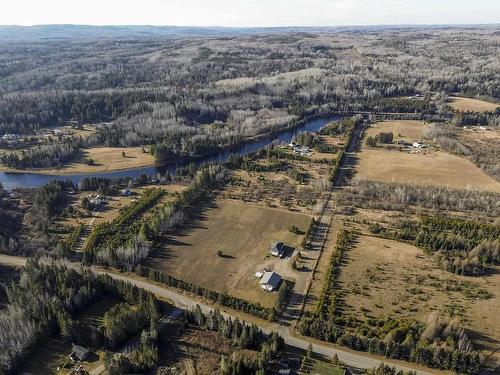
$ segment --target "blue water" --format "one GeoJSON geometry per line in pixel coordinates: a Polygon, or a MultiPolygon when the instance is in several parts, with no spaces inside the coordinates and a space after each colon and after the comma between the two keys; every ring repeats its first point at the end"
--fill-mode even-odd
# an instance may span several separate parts
{"type": "MultiPolygon", "coordinates": [[[[54,179],[65,180],[70,179],[77,185],[84,177],[103,177],[107,178],[120,177],[128,177],[135,178],[142,174],[153,176],[159,173],[164,174],[167,170],[173,173],[177,167],[181,167],[191,163],[188,161],[184,161],[177,164],[172,164],[161,166],[145,167],[127,170],[87,174],[76,174],[55,176],[33,173],[22,173],[0,172],[0,181],[6,190],[10,190],[19,187],[34,187],[43,185],[54,179]]],[[[291,130],[286,130],[279,133],[252,141],[247,142],[236,148],[229,150],[224,150],[214,154],[196,160],[194,164],[200,164],[206,162],[223,162],[228,160],[231,154],[237,154],[244,155],[265,147],[275,142],[284,142],[289,143],[296,134],[306,131],[317,131],[324,127],[328,122],[340,119],[340,116],[332,116],[309,121],[291,130]]]]}

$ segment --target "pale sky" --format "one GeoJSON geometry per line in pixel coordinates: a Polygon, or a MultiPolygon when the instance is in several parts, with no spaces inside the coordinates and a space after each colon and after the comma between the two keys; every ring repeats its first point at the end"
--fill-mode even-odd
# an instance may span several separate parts
{"type": "Polygon", "coordinates": [[[500,0],[262,0],[67,0],[0,0],[0,24],[4,25],[63,24],[116,25],[167,25],[190,26],[326,26],[349,25],[406,24],[447,24],[500,23],[500,0]]]}

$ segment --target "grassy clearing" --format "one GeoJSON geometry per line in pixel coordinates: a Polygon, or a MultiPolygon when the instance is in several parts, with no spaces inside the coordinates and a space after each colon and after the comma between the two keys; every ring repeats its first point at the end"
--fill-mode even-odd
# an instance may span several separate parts
{"type": "Polygon", "coordinates": [[[469,98],[459,97],[453,97],[448,100],[448,104],[456,111],[463,111],[480,112],[495,111],[500,105],[481,100],[469,98]]]}
{"type": "MultiPolygon", "coordinates": [[[[39,173],[51,175],[70,174],[91,173],[106,172],[118,170],[122,170],[150,166],[154,165],[154,157],[148,152],[143,152],[141,147],[113,148],[115,147],[96,147],[82,150],[81,156],[73,162],[69,163],[62,168],[32,169],[22,170],[23,173],[39,173]],[[85,164],[85,160],[90,158],[94,160],[94,165],[89,165],[85,164]],[[122,152],[125,152],[125,157],[122,156],[122,152]]],[[[16,171],[12,169],[0,165],[0,171],[16,171]]]]}
{"type": "Polygon", "coordinates": [[[442,152],[433,152],[425,154],[411,154],[403,152],[375,149],[369,149],[365,147],[359,154],[359,164],[357,168],[357,178],[385,182],[395,182],[409,184],[440,186],[462,189],[486,190],[500,192],[500,184],[481,170],[468,160],[457,156],[442,152]]]}
{"type": "Polygon", "coordinates": [[[189,225],[170,238],[164,246],[149,262],[148,266],[165,271],[175,277],[192,283],[254,302],[258,302],[268,307],[273,307],[277,293],[265,293],[260,287],[254,275],[256,271],[261,271],[267,267],[275,270],[287,279],[295,279],[304,278],[305,273],[294,272],[291,267],[291,258],[281,259],[268,256],[268,246],[275,240],[282,240],[288,245],[298,249],[304,236],[289,232],[288,227],[295,225],[304,231],[308,228],[311,218],[305,215],[274,209],[239,204],[219,199],[213,206],[207,208],[189,225]],[[223,256],[216,255],[221,249],[223,256]]]}
{"type": "Polygon", "coordinates": [[[375,136],[382,132],[392,132],[394,136],[394,140],[416,141],[422,139],[422,133],[424,125],[424,122],[420,121],[408,120],[391,120],[389,121],[377,122],[370,127],[367,131],[367,136],[375,136]]]}
{"type": "Polygon", "coordinates": [[[498,295],[500,288],[500,274],[496,272],[489,276],[481,278],[458,276],[439,269],[432,259],[424,256],[422,250],[411,245],[395,241],[368,236],[359,236],[356,246],[347,253],[347,263],[342,267],[339,278],[347,311],[362,319],[369,317],[381,318],[389,316],[401,318],[411,317],[424,322],[432,311],[440,311],[444,317],[457,318],[470,330],[480,348],[492,350],[500,344],[500,318],[496,313],[500,308],[500,299],[498,295]]]}
{"type": "Polygon", "coordinates": [[[325,361],[321,361],[313,359],[310,359],[311,365],[311,369],[309,373],[311,374],[320,375],[342,375],[346,372],[343,368],[336,366],[325,361]]]}

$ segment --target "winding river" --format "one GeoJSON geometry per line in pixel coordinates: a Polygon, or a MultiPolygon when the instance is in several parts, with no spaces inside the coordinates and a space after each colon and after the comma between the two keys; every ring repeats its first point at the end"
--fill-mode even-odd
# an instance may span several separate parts
{"type": "MultiPolygon", "coordinates": [[[[172,164],[161,166],[151,166],[119,171],[84,174],[50,175],[34,173],[0,172],[0,182],[6,189],[11,190],[17,187],[36,187],[47,183],[51,180],[57,179],[62,180],[71,180],[76,184],[86,177],[103,177],[107,178],[120,177],[128,177],[135,178],[142,174],[150,175],[163,174],[168,170],[173,173],[177,167],[181,167],[190,163],[190,161],[184,161],[177,164],[172,164]]],[[[241,146],[230,150],[224,150],[196,160],[194,163],[199,164],[206,162],[222,162],[227,161],[232,153],[243,155],[257,150],[267,146],[275,142],[290,142],[296,134],[306,131],[317,131],[331,121],[340,119],[342,116],[330,116],[328,117],[310,120],[301,125],[289,130],[285,130],[281,132],[243,143],[241,146]]]]}

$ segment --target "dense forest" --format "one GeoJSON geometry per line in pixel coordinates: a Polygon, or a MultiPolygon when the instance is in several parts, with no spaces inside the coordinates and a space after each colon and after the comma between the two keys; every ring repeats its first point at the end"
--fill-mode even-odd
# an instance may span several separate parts
{"type": "MultiPolygon", "coordinates": [[[[448,118],[443,93],[454,93],[496,101],[500,99],[498,62],[495,58],[498,40],[492,29],[471,29],[381,31],[359,32],[341,31],[334,33],[274,33],[263,35],[239,34],[232,38],[213,37],[189,39],[138,38],[82,41],[76,39],[21,42],[1,42],[0,50],[0,133],[32,134],[39,129],[66,124],[70,121],[95,124],[95,134],[38,146],[22,154],[8,153],[2,156],[2,163],[15,168],[59,166],[75,156],[79,148],[98,145],[115,146],[154,144],[153,151],[158,162],[170,161],[174,158],[195,156],[237,144],[244,138],[290,126],[305,116],[320,113],[360,111],[414,113],[433,118],[448,118]],[[419,100],[408,99],[415,93],[423,94],[419,100]]],[[[498,124],[498,113],[476,117],[465,114],[456,118],[457,124],[498,124]]]]}

